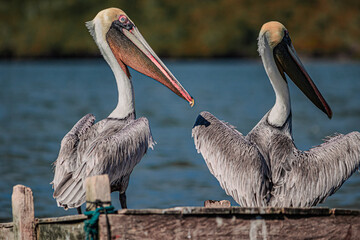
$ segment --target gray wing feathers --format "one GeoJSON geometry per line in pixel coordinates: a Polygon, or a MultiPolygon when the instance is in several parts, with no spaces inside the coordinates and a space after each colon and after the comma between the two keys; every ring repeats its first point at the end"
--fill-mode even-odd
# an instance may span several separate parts
{"type": "Polygon", "coordinates": [[[147,118],[139,118],[139,119],[131,121],[124,125],[116,126],[115,120],[111,126],[106,125],[106,129],[84,150],[85,152],[81,154],[82,158],[82,165],[74,171],[66,182],[61,190],[54,192],[54,197],[56,197],[59,205],[72,208],[77,207],[85,202],[85,192],[83,185],[87,177],[108,173],[112,190],[118,190],[123,193],[126,189],[128,184],[130,174],[135,166],[141,159],[149,147],[153,148],[154,143],[147,118]],[[113,189],[114,185],[118,188],[113,189]]]}
{"type": "Polygon", "coordinates": [[[220,183],[221,187],[225,190],[227,194],[232,196],[236,202],[243,206],[266,206],[269,196],[270,175],[269,170],[263,158],[255,146],[246,141],[240,132],[239,132],[232,126],[219,120],[211,114],[207,112],[201,112],[197,119],[192,132],[196,148],[203,156],[210,171],[217,179],[220,183]]]}
{"type": "Polygon", "coordinates": [[[56,161],[53,164],[55,168],[55,172],[54,179],[51,183],[55,191],[58,187],[59,183],[63,181],[63,178],[67,176],[67,173],[72,172],[77,164],[77,148],[79,141],[80,137],[94,124],[95,118],[92,114],[87,114],[76,123],[73,127],[64,137],[61,142],[61,145],[58,157],[56,161]]]}
{"type": "Polygon", "coordinates": [[[336,192],[347,179],[359,168],[360,160],[360,132],[353,132],[346,135],[341,134],[328,139],[322,144],[307,151],[298,151],[295,147],[291,148],[293,152],[289,154],[289,159],[283,159],[278,162],[287,162],[287,164],[282,166],[277,167],[278,173],[272,175],[278,175],[277,180],[274,180],[274,187],[273,198],[270,205],[275,206],[291,206],[296,207],[313,206],[324,201],[327,197],[336,192]]]}
{"type": "Polygon", "coordinates": [[[102,174],[103,173],[108,173],[111,182],[131,173],[136,164],[138,164],[146,152],[148,148],[153,148],[154,143],[148,121],[146,118],[140,118],[125,125],[123,129],[115,134],[110,136],[105,136],[94,141],[89,147],[86,152],[85,157],[87,159],[86,164],[86,176],[102,174]]]}
{"type": "Polygon", "coordinates": [[[83,184],[82,179],[74,179],[73,177],[73,173],[69,173],[66,179],[64,179],[63,184],[57,188],[54,192],[54,199],[55,197],[58,205],[59,206],[64,207],[64,209],[73,208],[81,206],[85,201],[85,192],[83,189],[83,184]]]}

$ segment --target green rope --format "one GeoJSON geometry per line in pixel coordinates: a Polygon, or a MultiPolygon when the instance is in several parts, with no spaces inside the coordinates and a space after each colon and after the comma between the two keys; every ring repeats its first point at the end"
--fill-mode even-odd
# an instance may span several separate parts
{"type": "Polygon", "coordinates": [[[111,204],[111,202],[103,202],[99,200],[94,201],[96,202],[89,202],[93,204],[97,207],[94,211],[85,211],[84,214],[89,217],[89,219],[84,221],[84,229],[86,236],[86,240],[94,240],[98,239],[98,219],[100,215],[100,214],[105,213],[106,217],[108,233],[108,239],[111,239],[110,225],[108,219],[107,214],[115,213],[116,212],[113,206],[112,205],[104,207],[103,204],[111,204]]]}

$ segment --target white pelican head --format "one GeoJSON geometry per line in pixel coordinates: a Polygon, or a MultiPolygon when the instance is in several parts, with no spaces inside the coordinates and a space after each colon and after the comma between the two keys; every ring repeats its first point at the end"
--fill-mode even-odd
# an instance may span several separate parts
{"type": "Polygon", "coordinates": [[[302,64],[293,46],[288,32],[284,25],[276,21],[272,21],[264,24],[261,29],[258,40],[258,51],[262,57],[267,46],[271,49],[277,68],[285,81],[286,81],[285,72],[289,77],[312,102],[330,118],[332,117],[332,112],[329,106],[319,91],[302,64]]]}
{"type": "Polygon", "coordinates": [[[130,74],[127,66],[128,66],[158,81],[163,84],[179,96],[186,100],[193,106],[194,100],[182,86],[150,47],[137,28],[125,12],[117,8],[109,8],[99,12],[93,20],[85,23],[89,30],[105,59],[111,67],[114,64],[108,54],[113,54],[121,68],[130,79],[130,74]]]}

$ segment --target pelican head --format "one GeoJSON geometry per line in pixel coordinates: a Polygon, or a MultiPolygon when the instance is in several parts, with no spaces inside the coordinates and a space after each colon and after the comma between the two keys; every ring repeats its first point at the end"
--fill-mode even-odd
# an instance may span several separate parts
{"type": "Polygon", "coordinates": [[[148,44],[135,25],[127,15],[125,12],[117,8],[109,8],[99,12],[93,20],[86,23],[86,25],[105,59],[112,68],[112,64],[118,64],[124,72],[129,78],[131,77],[127,66],[152,78],[158,81],[170,89],[176,94],[189,102],[192,107],[194,103],[194,100],[173,75],[148,44]],[[111,53],[116,59],[117,63],[112,62],[109,56],[111,53]]]}
{"type": "Polygon", "coordinates": [[[332,116],[332,112],[329,106],[319,91],[302,64],[293,46],[288,32],[284,25],[275,21],[265,23],[262,27],[259,36],[259,47],[258,51],[262,57],[267,46],[271,49],[277,68],[285,81],[286,79],[284,71],[297,86],[312,102],[315,105],[326,114],[330,119],[332,116]]]}

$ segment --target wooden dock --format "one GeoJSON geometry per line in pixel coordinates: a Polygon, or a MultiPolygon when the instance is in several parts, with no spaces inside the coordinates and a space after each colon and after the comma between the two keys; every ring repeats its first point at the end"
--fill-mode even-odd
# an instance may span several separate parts
{"type": "MultiPolygon", "coordinates": [[[[119,210],[116,214],[100,215],[98,225],[99,239],[107,239],[110,233],[112,239],[359,239],[360,233],[360,210],[354,210],[319,208],[253,208],[231,207],[217,207],[216,203],[208,207],[180,207],[165,209],[135,209],[119,210]]],[[[88,218],[84,215],[77,215],[53,218],[35,218],[33,210],[32,193],[30,189],[18,184],[14,189],[12,198],[13,210],[13,223],[0,223],[0,240],[7,239],[85,239],[84,221],[88,218]]],[[[97,185],[92,182],[92,186],[97,185]]]]}

